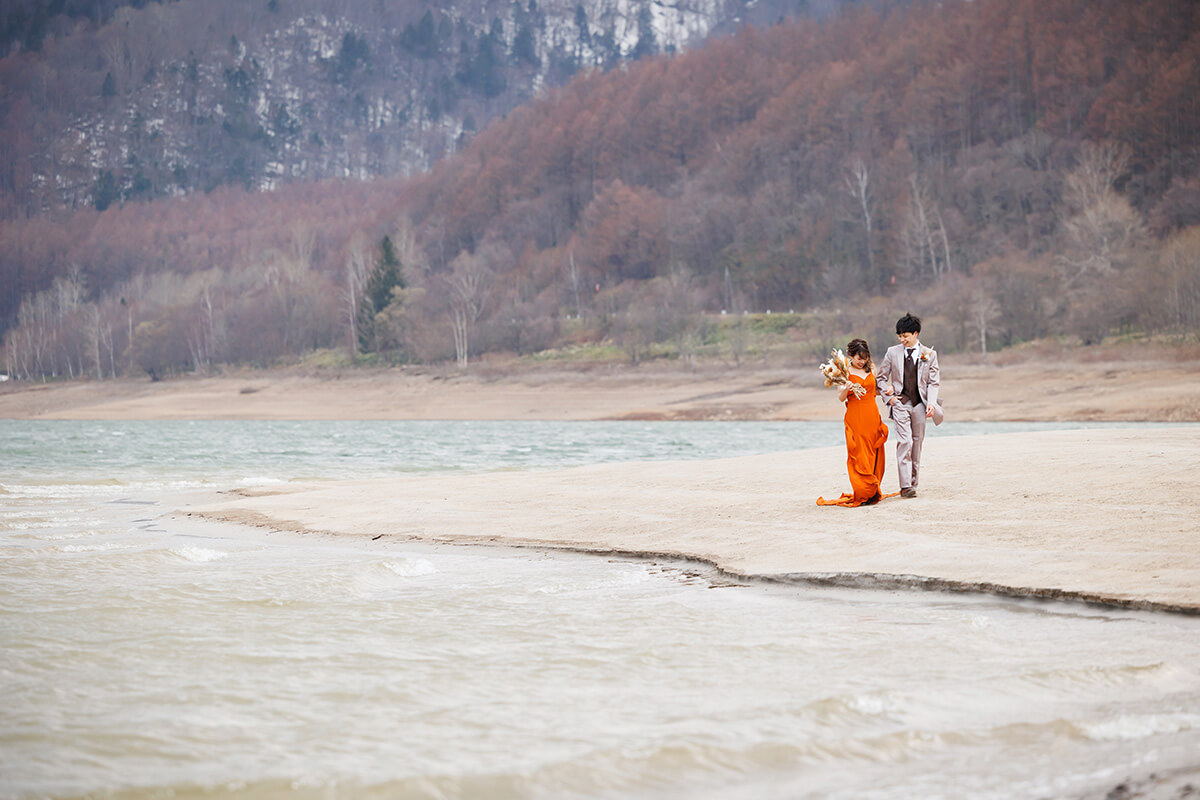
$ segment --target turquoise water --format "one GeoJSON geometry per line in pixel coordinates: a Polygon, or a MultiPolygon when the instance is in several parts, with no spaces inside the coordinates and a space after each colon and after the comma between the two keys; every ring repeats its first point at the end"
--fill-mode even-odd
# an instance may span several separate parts
{"type": "MultiPolygon", "coordinates": [[[[23,482],[84,480],[215,481],[233,476],[290,480],[304,478],[361,478],[435,471],[546,468],[624,461],[708,459],[841,445],[844,439],[842,422],[620,422],[264,421],[0,421],[0,449],[7,480],[23,482]]],[[[1114,426],[1108,423],[950,423],[930,430],[930,437],[1114,426]]]]}
{"type": "Polygon", "coordinates": [[[203,478],[237,472],[284,480],[314,476],[356,478],[422,472],[560,467],[590,463],[658,459],[703,459],[833,445],[841,442],[841,423],[685,423],[597,422],[281,421],[147,421],[121,422],[0,420],[5,456],[14,473],[36,477],[70,473],[92,475],[114,472],[137,478],[203,478]]]}
{"type": "MultiPolygon", "coordinates": [[[[694,566],[567,554],[281,534],[194,521],[171,512],[230,488],[317,478],[404,477],[434,471],[550,468],[602,461],[707,458],[841,444],[841,423],[0,422],[0,797],[437,798],[921,798],[1102,797],[1120,782],[1200,765],[1200,619],[985,597],[797,588],[735,583],[694,566]]],[[[936,436],[1064,426],[947,424],[936,436]]]]}

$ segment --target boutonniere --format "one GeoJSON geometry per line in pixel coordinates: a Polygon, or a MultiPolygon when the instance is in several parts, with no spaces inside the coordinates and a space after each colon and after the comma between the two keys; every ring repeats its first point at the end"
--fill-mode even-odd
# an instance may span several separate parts
{"type": "Polygon", "coordinates": [[[924,362],[928,361],[933,351],[932,348],[925,348],[923,347],[920,354],[919,359],[920,361],[924,362]]]}

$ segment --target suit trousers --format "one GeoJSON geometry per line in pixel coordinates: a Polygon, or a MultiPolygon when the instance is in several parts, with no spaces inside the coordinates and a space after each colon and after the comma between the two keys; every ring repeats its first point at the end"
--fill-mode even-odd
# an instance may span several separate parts
{"type": "Polygon", "coordinates": [[[896,454],[900,489],[915,488],[918,484],[921,454],[926,428],[926,406],[922,403],[913,406],[901,400],[890,409],[896,443],[896,454]]]}

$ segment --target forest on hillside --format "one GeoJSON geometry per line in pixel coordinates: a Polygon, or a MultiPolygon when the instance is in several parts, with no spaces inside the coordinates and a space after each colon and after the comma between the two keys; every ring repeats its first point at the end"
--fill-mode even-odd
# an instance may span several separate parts
{"type": "Polygon", "coordinates": [[[225,186],[212,193],[0,223],[0,278],[19,300],[5,316],[4,358],[9,372],[21,378],[208,370],[226,363],[270,364],[329,347],[410,363],[469,358],[486,351],[530,352],[584,342],[618,342],[635,361],[655,342],[669,342],[680,357],[723,335],[746,313],[787,312],[780,324],[821,323],[878,338],[904,309],[935,317],[941,349],[994,349],[1050,334],[1090,343],[1131,331],[1195,335],[1200,316],[1200,8],[1187,0],[950,0],[849,10],[830,20],[745,30],[674,57],[658,56],[610,72],[590,71],[488,126],[466,148],[413,179],[297,183],[263,195],[225,186]]]}
{"type": "Polygon", "coordinates": [[[0,218],[40,215],[54,209],[142,202],[230,185],[266,190],[296,178],[395,176],[423,169],[493,117],[530,98],[535,80],[563,83],[584,61],[582,38],[587,32],[587,57],[619,61],[623,54],[608,40],[592,35],[584,12],[567,46],[540,45],[548,21],[535,2],[506,3],[489,15],[486,3],[458,0],[439,12],[419,1],[387,3],[310,0],[173,0],[97,5],[60,1],[19,4],[7,15],[7,28],[28,48],[0,61],[0,218]]]}
{"type": "Polygon", "coordinates": [[[269,191],[289,182],[348,177],[370,179],[422,172],[446,153],[454,152],[493,119],[534,98],[543,88],[561,85],[582,69],[613,70],[628,61],[681,50],[731,26],[830,13],[844,0],[612,0],[390,0],[11,0],[0,8],[0,219],[41,215],[61,209],[96,208],[184,195],[230,185],[269,191]]]}

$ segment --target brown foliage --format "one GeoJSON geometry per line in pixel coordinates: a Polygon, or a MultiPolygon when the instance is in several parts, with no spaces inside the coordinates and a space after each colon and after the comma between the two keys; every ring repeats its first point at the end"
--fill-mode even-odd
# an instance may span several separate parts
{"type": "MultiPolygon", "coordinates": [[[[1196,224],[1193,195],[1200,172],[1200,6],[1183,0],[954,0],[879,11],[859,7],[827,22],[749,29],[675,57],[646,60],[608,73],[588,72],[486,128],[461,152],[411,180],[292,185],[265,196],[236,190],[0,224],[1,319],[11,326],[19,302],[77,264],[95,301],[142,275],[223,270],[226,358],[263,361],[303,348],[347,342],[345,310],[325,310],[323,299],[342,297],[347,249],[356,232],[373,242],[398,218],[411,219],[428,271],[413,346],[425,354],[450,353],[450,330],[459,332],[459,357],[489,346],[527,349],[564,332],[556,317],[582,316],[605,321],[572,326],[602,335],[615,323],[641,353],[648,324],[643,316],[667,295],[688,294],[698,311],[810,308],[815,304],[916,291],[954,280],[940,295],[979,312],[959,315],[960,346],[976,346],[970,325],[986,325],[988,342],[1004,345],[1046,333],[1074,332],[1092,340],[1131,322],[1178,325],[1192,313],[1182,306],[1169,323],[1140,312],[1136,291],[1152,262],[1185,299],[1190,278],[1139,255],[1158,248],[1156,239],[1196,224]],[[311,232],[307,273],[290,295],[259,287],[252,278],[271,255],[295,250],[297,225],[311,232]],[[482,258],[491,276],[488,302],[455,320],[453,269],[482,258]],[[1124,164],[1098,177],[1096,151],[1109,142],[1124,164]],[[847,192],[847,175],[870,176],[858,193],[847,192]],[[685,272],[688,288],[662,288],[685,272]],[[313,318],[324,320],[299,331],[298,320],[313,318]]],[[[0,163],[0,184],[17,180],[21,166],[0,163]]],[[[0,162],[20,146],[0,141],[0,162]]]]}

